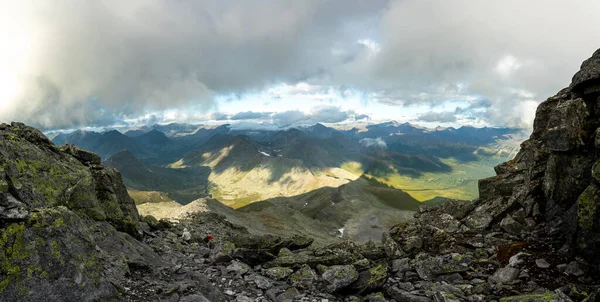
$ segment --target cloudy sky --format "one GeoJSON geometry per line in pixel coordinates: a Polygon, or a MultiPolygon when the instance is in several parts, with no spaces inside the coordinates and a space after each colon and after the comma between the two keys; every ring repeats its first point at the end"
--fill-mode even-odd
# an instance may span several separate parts
{"type": "Polygon", "coordinates": [[[537,104],[567,85],[581,63],[599,47],[600,27],[600,1],[521,1],[328,0],[182,0],[26,1],[3,1],[0,5],[0,121],[19,120],[47,130],[91,126],[164,122],[233,122],[277,127],[316,122],[337,123],[387,120],[408,121],[426,125],[461,125],[530,127],[537,104]]]}

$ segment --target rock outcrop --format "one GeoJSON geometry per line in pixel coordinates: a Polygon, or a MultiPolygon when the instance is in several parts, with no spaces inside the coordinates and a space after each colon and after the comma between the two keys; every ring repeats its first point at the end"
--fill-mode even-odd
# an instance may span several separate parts
{"type": "Polygon", "coordinates": [[[73,146],[56,147],[40,131],[19,123],[0,124],[0,301],[91,301],[119,299],[122,295],[126,276],[138,270],[159,271],[167,265],[151,248],[135,239],[141,237],[139,217],[134,203],[127,193],[117,170],[103,168],[97,155],[73,146]]]}

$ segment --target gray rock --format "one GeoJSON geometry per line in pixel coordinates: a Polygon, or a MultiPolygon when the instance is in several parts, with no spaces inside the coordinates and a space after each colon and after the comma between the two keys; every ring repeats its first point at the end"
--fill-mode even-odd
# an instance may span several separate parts
{"type": "Polygon", "coordinates": [[[492,222],[493,218],[489,211],[489,206],[484,204],[479,206],[466,218],[465,223],[469,228],[477,229],[478,230],[487,228],[490,224],[492,222]]]}
{"type": "Polygon", "coordinates": [[[573,100],[569,100],[558,105],[549,119],[546,132],[544,134],[543,138],[546,148],[551,151],[568,151],[582,144],[581,136],[581,132],[584,128],[586,120],[589,114],[586,104],[582,99],[577,99],[573,100]]]}
{"type": "Polygon", "coordinates": [[[267,290],[273,287],[273,281],[268,278],[264,277],[257,274],[250,274],[243,278],[247,281],[253,281],[259,289],[267,290]]]}
{"type": "Polygon", "coordinates": [[[361,272],[360,271],[358,280],[352,285],[352,289],[360,293],[367,292],[371,292],[379,290],[383,285],[387,279],[388,275],[387,274],[388,268],[386,264],[379,264],[369,269],[361,272]]]}
{"type": "Polygon", "coordinates": [[[502,229],[510,234],[515,235],[521,235],[525,228],[525,226],[518,222],[509,215],[508,214],[500,223],[500,225],[502,229]]]}
{"type": "Polygon", "coordinates": [[[550,267],[551,265],[545,259],[541,258],[542,259],[536,259],[536,261],[535,262],[537,267],[545,269],[550,267]]]}
{"type": "Polygon", "coordinates": [[[377,293],[372,293],[364,297],[363,300],[365,302],[386,302],[388,301],[381,292],[375,292],[377,293]]]}
{"type": "Polygon", "coordinates": [[[509,262],[508,266],[517,268],[521,266],[525,262],[524,258],[530,255],[528,254],[523,252],[519,252],[511,257],[509,260],[509,262]]]}
{"type": "Polygon", "coordinates": [[[459,302],[464,301],[452,293],[446,292],[435,292],[433,297],[435,302],[459,302]]]}
{"type": "Polygon", "coordinates": [[[255,299],[242,295],[236,297],[235,302],[255,302],[255,299]]]}
{"type": "Polygon", "coordinates": [[[412,261],[408,258],[400,258],[402,259],[397,259],[393,260],[392,265],[392,272],[397,272],[401,273],[407,271],[411,269],[410,265],[410,261],[412,261]]]}
{"type": "Polygon", "coordinates": [[[507,297],[500,299],[500,302],[572,302],[572,300],[568,297],[563,294],[557,293],[548,292],[546,293],[541,293],[531,294],[516,296],[507,297]]]}
{"type": "Polygon", "coordinates": [[[281,280],[285,279],[290,276],[293,272],[293,270],[289,268],[285,267],[274,267],[264,270],[263,273],[264,275],[274,280],[281,280]]]}
{"type": "Polygon", "coordinates": [[[398,302],[429,302],[433,301],[430,298],[422,296],[415,295],[403,290],[402,290],[395,286],[393,286],[387,289],[387,295],[394,299],[398,302]]]}
{"type": "Polygon", "coordinates": [[[518,278],[520,270],[516,268],[508,266],[507,267],[501,268],[497,270],[494,274],[489,280],[495,283],[500,283],[507,284],[512,282],[518,278]]]}
{"type": "Polygon", "coordinates": [[[410,292],[414,290],[415,290],[415,288],[413,284],[409,282],[401,282],[395,285],[400,289],[405,291],[410,292]]]}
{"type": "Polygon", "coordinates": [[[235,260],[234,260],[226,267],[226,271],[229,273],[233,273],[237,274],[242,275],[248,272],[251,268],[246,264],[242,262],[235,260]]]}
{"type": "Polygon", "coordinates": [[[293,302],[297,297],[301,295],[299,291],[294,287],[293,287],[286,290],[282,293],[277,296],[274,300],[276,302],[293,302]]]}
{"type": "Polygon", "coordinates": [[[14,196],[9,193],[0,193],[0,220],[10,220],[15,221],[28,219],[29,213],[27,210],[27,206],[23,203],[17,200],[14,196]]]}
{"type": "Polygon", "coordinates": [[[408,253],[421,249],[423,247],[423,243],[421,237],[417,236],[412,236],[408,238],[407,238],[402,247],[403,250],[408,253]]]}
{"type": "Polygon", "coordinates": [[[584,274],[583,270],[581,269],[579,264],[577,261],[573,261],[567,265],[564,272],[565,274],[575,276],[580,276],[584,274]]]}
{"type": "Polygon", "coordinates": [[[431,256],[423,253],[416,256],[415,263],[416,271],[421,279],[430,281],[436,276],[444,274],[449,274],[467,271],[468,269],[468,265],[471,261],[472,257],[467,255],[453,254],[449,254],[438,256],[431,256]]]}
{"type": "Polygon", "coordinates": [[[178,301],[182,302],[210,302],[207,298],[202,295],[198,294],[191,294],[193,295],[188,295],[183,297],[178,301]]]}
{"type": "Polygon", "coordinates": [[[358,279],[359,274],[353,265],[344,265],[342,266],[338,265],[336,266],[331,266],[323,273],[322,277],[327,283],[326,288],[328,292],[335,292],[340,290],[348,286],[358,279]]]}
{"type": "Polygon", "coordinates": [[[314,270],[307,265],[303,265],[301,268],[290,276],[289,280],[292,286],[302,289],[307,289],[313,286],[314,281],[315,281],[317,276],[314,270]]]}
{"type": "Polygon", "coordinates": [[[458,231],[460,224],[460,222],[454,218],[454,217],[449,214],[444,213],[440,215],[433,222],[432,224],[433,226],[443,230],[446,232],[451,233],[458,231]]]}

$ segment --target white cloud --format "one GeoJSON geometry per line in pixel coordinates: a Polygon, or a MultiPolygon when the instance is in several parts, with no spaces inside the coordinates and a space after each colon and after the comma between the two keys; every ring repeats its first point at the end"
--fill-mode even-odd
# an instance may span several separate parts
{"type": "Polygon", "coordinates": [[[367,147],[387,148],[387,144],[386,143],[381,137],[379,137],[374,139],[372,138],[365,138],[360,140],[359,143],[367,147]]]}

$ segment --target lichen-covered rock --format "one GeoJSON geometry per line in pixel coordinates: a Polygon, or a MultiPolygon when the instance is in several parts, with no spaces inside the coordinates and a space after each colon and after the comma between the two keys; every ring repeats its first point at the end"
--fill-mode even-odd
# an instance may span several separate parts
{"type": "Polygon", "coordinates": [[[326,287],[327,291],[331,292],[335,292],[340,290],[348,286],[358,279],[359,274],[353,265],[345,265],[341,266],[331,266],[323,273],[322,277],[327,283],[326,287]]]}
{"type": "MultiPolygon", "coordinates": [[[[165,268],[165,264],[150,247],[140,242],[130,235],[140,238],[138,230],[139,218],[134,202],[129,196],[118,172],[101,166],[98,157],[86,151],[68,147],[61,150],[53,144],[39,131],[20,123],[0,124],[0,301],[93,301],[118,299],[123,290],[122,286],[131,272],[137,270],[152,272],[165,268]]],[[[204,288],[209,288],[210,284],[203,283],[204,288]]]]}
{"type": "Polygon", "coordinates": [[[572,302],[572,300],[564,295],[558,293],[548,292],[549,293],[534,294],[506,297],[500,299],[500,302],[572,302]]]}
{"type": "Polygon", "coordinates": [[[509,283],[517,279],[520,271],[519,269],[511,266],[509,266],[502,268],[498,269],[490,279],[492,282],[499,283],[505,283],[503,284],[509,283]]]}
{"type": "Polygon", "coordinates": [[[26,205],[19,201],[15,198],[9,193],[0,193],[0,220],[10,221],[20,220],[24,220],[29,216],[29,212],[26,209],[26,205]]]}
{"type": "Polygon", "coordinates": [[[67,144],[60,147],[60,150],[75,157],[77,159],[83,164],[87,166],[90,165],[101,165],[101,157],[98,155],[90,151],[84,150],[74,145],[67,144]]]}
{"type": "Polygon", "coordinates": [[[545,143],[544,147],[551,151],[568,151],[583,144],[583,137],[585,129],[585,124],[589,114],[586,104],[582,99],[577,99],[573,100],[569,100],[560,104],[556,107],[547,124],[547,129],[542,138],[545,143]]]}
{"type": "Polygon", "coordinates": [[[303,289],[307,289],[312,287],[317,277],[316,272],[311,268],[307,265],[304,265],[297,271],[290,276],[289,279],[292,286],[303,289]]]}
{"type": "Polygon", "coordinates": [[[357,281],[352,285],[352,289],[361,294],[373,292],[379,290],[383,285],[387,279],[388,266],[385,264],[378,264],[373,267],[360,273],[357,281]]]}
{"type": "Polygon", "coordinates": [[[428,297],[411,294],[411,293],[400,289],[394,286],[392,287],[388,288],[387,293],[389,296],[397,301],[414,302],[431,302],[432,300],[428,297]]]}
{"type": "Polygon", "coordinates": [[[274,267],[264,270],[264,275],[272,279],[277,281],[285,279],[291,275],[294,271],[292,269],[285,267],[274,267]]]}

